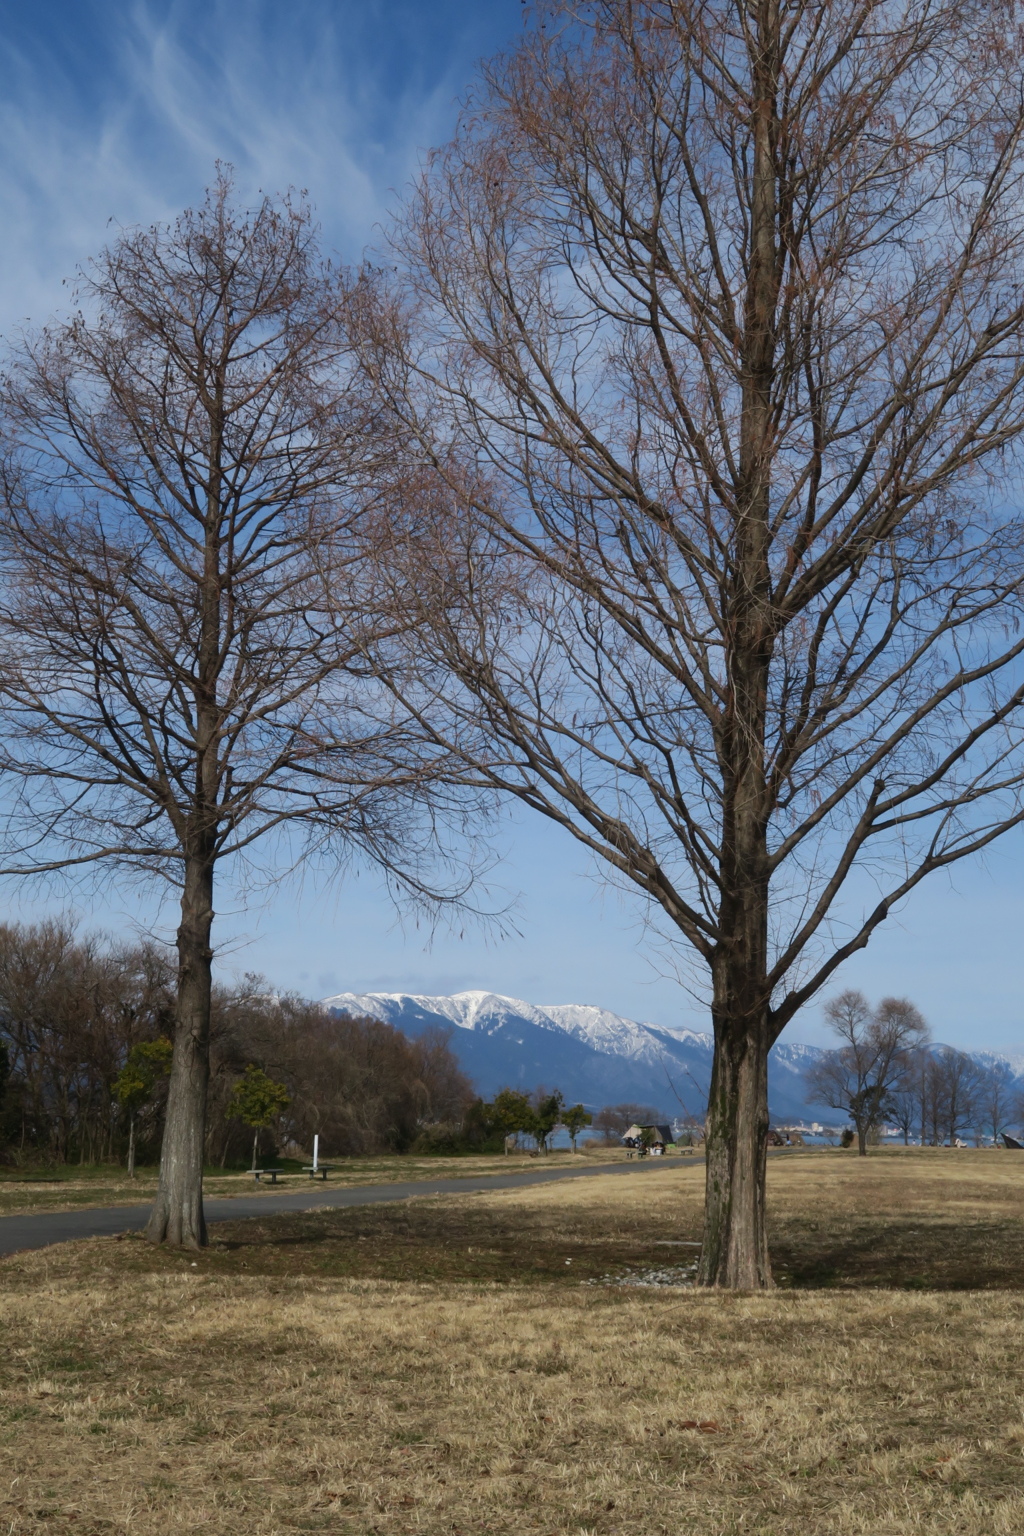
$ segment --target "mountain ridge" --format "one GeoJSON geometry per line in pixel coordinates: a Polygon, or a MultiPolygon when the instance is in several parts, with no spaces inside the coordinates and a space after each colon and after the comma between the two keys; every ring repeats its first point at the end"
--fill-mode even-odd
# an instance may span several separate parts
{"type": "MultiPolygon", "coordinates": [[[[649,1022],[636,1021],[591,1004],[535,1004],[487,991],[474,989],[444,996],[404,993],[338,993],[321,1001],[329,1011],[379,1018],[414,1038],[430,1027],[453,1027],[451,1047],[481,1096],[490,1097],[503,1086],[533,1087],[539,1083],[559,1087],[570,1101],[582,1101],[591,1111],[611,1102],[646,1102],[673,1117],[687,1113],[702,1118],[710,1079],[713,1042],[711,1034],[686,1028],[674,1030],[649,1022]]],[[[817,1047],[775,1046],[770,1061],[769,1098],[774,1119],[835,1118],[835,1113],[805,1102],[802,1078],[808,1051],[817,1055],[817,1047]]]]}
{"type": "MultiPolygon", "coordinates": [[[[329,1011],[379,1018],[414,1038],[432,1025],[452,1029],[451,1046],[477,1090],[486,1099],[506,1085],[530,1089],[540,1084],[559,1088],[570,1102],[582,1101],[591,1111],[615,1102],[648,1103],[672,1119],[682,1114],[702,1118],[710,1080],[713,1040],[710,1032],[634,1020],[592,1004],[536,1004],[477,988],[446,995],[372,992],[335,994],[321,1001],[329,1011]]],[[[807,1100],[803,1074],[826,1048],[782,1040],[773,1047],[769,1057],[769,1107],[773,1122],[818,1121],[836,1126],[846,1118],[833,1109],[807,1100]]],[[[1024,1054],[980,1051],[971,1053],[982,1065],[1006,1061],[1017,1078],[1024,1078],[1024,1054]]]]}

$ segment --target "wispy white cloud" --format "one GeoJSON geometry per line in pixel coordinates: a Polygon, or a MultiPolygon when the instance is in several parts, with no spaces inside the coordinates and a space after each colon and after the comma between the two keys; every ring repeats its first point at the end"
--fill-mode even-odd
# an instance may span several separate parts
{"type": "MultiPolygon", "coordinates": [[[[102,13],[83,6],[80,29],[50,37],[44,25],[0,39],[0,65],[6,77],[0,124],[5,153],[0,173],[0,327],[5,333],[27,320],[37,323],[68,300],[62,282],[110,238],[110,225],[164,220],[200,196],[218,159],[232,163],[242,197],[294,187],[306,188],[318,209],[327,242],[349,260],[356,256],[411,175],[424,148],[446,136],[454,119],[453,101],[466,86],[480,29],[460,24],[476,7],[416,7],[394,0],[295,0],[286,8],[267,0],[140,0],[132,9],[102,8],[107,25],[98,31],[87,22],[102,13]],[[432,26],[431,13],[447,16],[447,32],[432,26]]],[[[501,26],[517,8],[502,1],[492,15],[501,26]]]]}

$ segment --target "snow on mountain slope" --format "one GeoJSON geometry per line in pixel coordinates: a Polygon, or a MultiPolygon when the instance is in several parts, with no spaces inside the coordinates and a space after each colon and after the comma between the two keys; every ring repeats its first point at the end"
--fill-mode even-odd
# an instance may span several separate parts
{"type": "Polygon", "coordinates": [[[986,1067],[992,1067],[998,1063],[1008,1066],[1016,1078],[1024,1077],[1024,1054],[980,1051],[970,1053],[976,1061],[986,1067]]]}
{"type": "MultiPolygon", "coordinates": [[[[430,1026],[454,1027],[451,1046],[481,1093],[488,1097],[507,1084],[530,1088],[540,1083],[559,1087],[569,1100],[582,1100],[590,1109],[612,1102],[643,1102],[670,1116],[686,1113],[702,1116],[709,1084],[712,1050],[712,1035],[690,1030],[671,1031],[629,1019],[592,1005],[539,1005],[482,991],[467,991],[444,997],[396,993],[339,993],[322,1001],[332,1011],[378,1018],[414,1037],[430,1026]]],[[[815,1110],[805,1103],[802,1076],[806,1061],[790,1066],[788,1047],[775,1048],[770,1073],[772,1113],[777,1117],[799,1118],[815,1110]]]]}
{"type": "MultiPolygon", "coordinates": [[[[580,1100],[590,1109],[617,1102],[644,1103],[669,1118],[682,1114],[703,1115],[709,1086],[713,1044],[711,1034],[635,1021],[593,1005],[574,1004],[540,1005],[480,990],[439,997],[399,993],[341,993],[323,1000],[332,1011],[381,1019],[414,1038],[430,1026],[453,1028],[451,1044],[464,1070],[485,1098],[507,1085],[530,1089],[540,1084],[561,1089],[570,1102],[580,1100]]],[[[782,1041],[772,1049],[769,1059],[769,1107],[773,1120],[817,1119],[829,1124],[844,1118],[828,1107],[806,1101],[805,1073],[822,1052],[817,1046],[782,1041]]],[[[974,1058],[984,1065],[1005,1061],[1017,1077],[1024,1077],[1024,1056],[977,1051],[974,1058]]]]}
{"type": "Polygon", "coordinates": [[[353,1013],[357,1011],[395,1023],[400,1019],[425,1023],[442,1020],[462,1029],[492,1033],[497,1029],[526,1022],[536,1027],[560,1031],[598,1050],[612,1054],[653,1059],[657,1054],[651,1036],[665,1034],[654,1025],[638,1023],[592,1005],[533,1005],[522,1000],[482,991],[467,991],[444,997],[379,993],[360,994],[344,993],[325,999],[323,1005],[329,1009],[353,1013]]]}
{"type": "Polygon", "coordinates": [[[667,1031],[652,1023],[634,1021],[595,1006],[567,1004],[563,1005],[541,1005],[536,1011],[541,1012],[558,1027],[597,1050],[639,1061],[656,1062],[664,1058],[666,1042],[671,1044],[684,1040],[711,1049],[711,1034],[699,1034],[693,1031],[667,1031]]]}

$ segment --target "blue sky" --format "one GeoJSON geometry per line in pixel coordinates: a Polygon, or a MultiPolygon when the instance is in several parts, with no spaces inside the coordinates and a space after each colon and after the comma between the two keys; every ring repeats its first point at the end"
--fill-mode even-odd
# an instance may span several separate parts
{"type": "MultiPolygon", "coordinates": [[[[0,330],[42,321],[67,301],[63,281],[110,237],[110,226],[169,217],[200,196],[218,158],[233,163],[241,193],[305,187],[318,208],[327,244],[348,260],[358,257],[428,147],[447,138],[476,61],[514,38],[522,17],[521,0],[218,0],[133,4],[128,0],[0,0],[0,132],[5,151],[0,168],[0,330]]],[[[606,889],[567,838],[525,819],[508,827],[500,883],[514,907],[518,933],[500,941],[476,928],[433,936],[395,916],[373,875],[364,872],[329,887],[285,880],[246,908],[223,889],[218,904],[222,972],[260,970],[277,984],[317,996],[340,989],[446,991],[478,986],[540,1002],[586,1001],[664,1024],[708,1027],[706,1014],[643,931],[635,904],[606,889]]],[[[1021,1050],[1023,843],[1015,836],[980,866],[963,866],[920,892],[840,978],[869,992],[909,994],[924,1009],[938,1037],[967,1047],[1021,1050]]],[[[136,923],[168,936],[174,913],[111,890],[93,898],[7,889],[5,905],[11,918],[67,908],[88,924],[123,932],[136,923]]],[[[790,1028],[793,1038],[822,1040],[817,1005],[790,1028]]]]}

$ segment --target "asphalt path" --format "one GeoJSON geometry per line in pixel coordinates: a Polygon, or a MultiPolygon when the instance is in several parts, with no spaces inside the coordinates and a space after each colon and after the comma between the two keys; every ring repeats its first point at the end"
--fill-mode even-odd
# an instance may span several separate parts
{"type": "MultiPolygon", "coordinates": [[[[656,1158],[576,1168],[538,1169],[516,1174],[399,1182],[338,1188],[321,1183],[301,1191],[207,1200],[204,1205],[207,1224],[290,1212],[352,1207],[399,1201],[415,1197],[524,1187],[556,1181],[605,1174],[629,1177],[645,1177],[661,1168],[694,1165],[703,1159],[656,1158]]],[[[141,1230],[148,1220],[150,1204],[0,1217],[0,1255],[87,1238],[141,1230]]]]}

